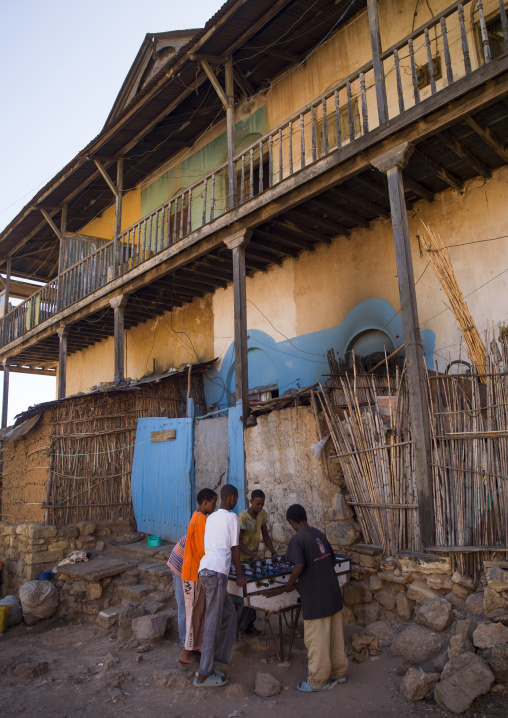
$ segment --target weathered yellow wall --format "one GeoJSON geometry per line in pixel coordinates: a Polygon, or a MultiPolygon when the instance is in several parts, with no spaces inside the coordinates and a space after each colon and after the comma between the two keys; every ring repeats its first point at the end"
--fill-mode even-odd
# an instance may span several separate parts
{"type": "MultiPolygon", "coordinates": [[[[113,239],[114,235],[115,211],[114,204],[95,219],[90,222],[80,230],[83,234],[104,239],[113,239]]],[[[122,218],[121,229],[124,230],[133,224],[140,218],[141,208],[141,189],[138,187],[123,196],[122,203],[122,218]]]]}
{"type": "MultiPolygon", "coordinates": [[[[214,330],[214,323],[212,311],[212,296],[196,299],[190,304],[174,310],[171,318],[171,311],[143,323],[125,332],[125,376],[132,378],[139,378],[154,371],[163,371],[183,364],[207,361],[214,358],[213,336],[214,330]]],[[[95,385],[113,380],[113,338],[109,338],[87,349],[69,356],[67,366],[67,396],[86,390],[95,385]]]]}

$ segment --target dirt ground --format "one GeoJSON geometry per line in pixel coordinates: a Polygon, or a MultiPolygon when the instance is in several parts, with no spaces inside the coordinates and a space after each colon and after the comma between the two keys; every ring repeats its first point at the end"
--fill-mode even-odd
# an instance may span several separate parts
{"type": "MultiPolygon", "coordinates": [[[[108,718],[114,716],[152,718],[215,718],[271,716],[278,718],[310,718],[326,718],[339,715],[360,717],[379,716],[451,716],[432,702],[406,703],[398,692],[401,679],[395,672],[398,662],[391,654],[389,649],[359,665],[351,663],[347,682],[322,693],[302,694],[295,689],[297,683],[306,677],[306,654],[302,638],[297,638],[289,667],[267,657],[263,638],[245,638],[236,644],[228,670],[231,684],[242,684],[251,692],[243,697],[228,697],[227,688],[197,689],[190,683],[190,672],[183,673],[189,680],[187,687],[179,689],[158,686],[153,677],[154,673],[177,668],[179,647],[174,639],[166,639],[154,645],[150,651],[140,654],[135,647],[123,648],[124,642],[118,641],[115,636],[90,625],[53,619],[28,627],[24,625],[10,629],[0,637],[0,716],[8,718],[22,714],[36,718],[69,718],[85,716],[108,718]],[[252,693],[256,671],[269,672],[283,684],[283,691],[274,698],[261,698],[252,693]],[[101,665],[109,652],[119,661],[108,671],[101,665]],[[47,672],[35,676],[37,662],[48,662],[47,672]]],[[[497,693],[478,699],[464,716],[471,718],[506,716],[506,693],[497,693]]],[[[356,629],[347,626],[349,635],[356,629]]]]}

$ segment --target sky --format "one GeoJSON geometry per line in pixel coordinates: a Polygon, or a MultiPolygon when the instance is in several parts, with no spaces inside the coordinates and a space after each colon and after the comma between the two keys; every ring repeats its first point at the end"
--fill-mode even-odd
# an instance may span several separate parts
{"type": "MultiPolygon", "coordinates": [[[[74,0],[0,0],[0,95],[3,101],[0,116],[0,155],[3,161],[0,176],[0,231],[4,229],[36,192],[100,132],[124,80],[146,34],[200,27],[223,5],[223,0],[191,0],[183,3],[172,0],[89,0],[85,2],[74,0]]],[[[55,399],[55,378],[10,373],[8,424],[13,423],[14,416],[34,404],[55,399]]]]}

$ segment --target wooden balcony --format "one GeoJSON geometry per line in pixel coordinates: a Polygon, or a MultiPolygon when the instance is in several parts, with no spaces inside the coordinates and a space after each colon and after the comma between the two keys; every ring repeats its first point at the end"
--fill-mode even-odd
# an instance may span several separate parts
{"type": "Polygon", "coordinates": [[[406,205],[422,200],[432,201],[434,195],[448,188],[459,189],[474,176],[488,177],[494,169],[508,162],[508,107],[508,31],[505,12],[500,13],[504,32],[501,46],[492,47],[482,13],[479,26],[482,53],[475,61],[464,18],[472,3],[456,3],[341,81],[236,156],[173,197],[109,242],[63,271],[58,276],[4,316],[0,328],[2,361],[9,357],[12,367],[48,368],[57,364],[59,348],[58,327],[72,324],[68,337],[68,352],[76,352],[114,333],[112,297],[129,294],[124,316],[126,328],[227,285],[233,278],[231,255],[224,242],[232,233],[245,229],[254,230],[245,254],[248,275],[315,247],[391,213],[385,178],[372,164],[377,157],[399,143],[410,142],[415,148],[403,173],[406,205]]]}

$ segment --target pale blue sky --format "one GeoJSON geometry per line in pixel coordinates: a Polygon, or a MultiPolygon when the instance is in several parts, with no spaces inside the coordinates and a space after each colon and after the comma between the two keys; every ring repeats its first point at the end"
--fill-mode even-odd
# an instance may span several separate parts
{"type": "MultiPolygon", "coordinates": [[[[0,95],[2,99],[0,118],[0,135],[2,166],[0,177],[0,231],[10,222],[34,194],[98,134],[104,123],[125,77],[146,34],[202,26],[223,4],[221,0],[191,0],[187,2],[172,0],[151,0],[147,3],[133,0],[45,0],[0,0],[0,95]]],[[[11,373],[9,399],[9,424],[16,414],[34,404],[55,398],[55,379],[11,373]]]]}

